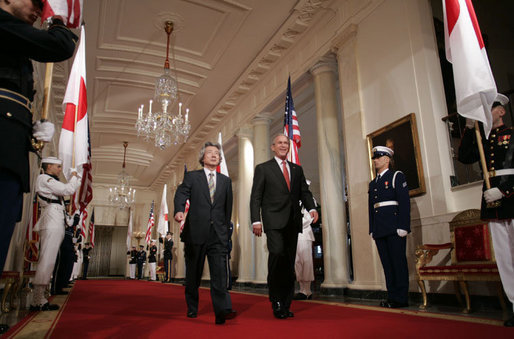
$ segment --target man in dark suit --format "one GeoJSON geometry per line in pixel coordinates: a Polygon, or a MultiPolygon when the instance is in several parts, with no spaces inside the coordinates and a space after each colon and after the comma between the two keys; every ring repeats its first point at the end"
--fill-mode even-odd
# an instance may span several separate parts
{"type": "Polygon", "coordinates": [[[385,274],[388,296],[387,300],[380,303],[381,307],[395,308],[408,306],[408,297],[409,279],[406,255],[406,237],[410,230],[410,204],[409,191],[405,176],[401,171],[388,170],[394,153],[390,148],[383,146],[373,147],[373,153],[372,157],[377,177],[369,183],[369,232],[375,241],[385,274]]]}
{"type": "Polygon", "coordinates": [[[180,223],[185,218],[184,213],[186,201],[190,200],[190,206],[181,236],[181,240],[185,243],[186,279],[185,297],[188,309],[187,316],[191,318],[197,318],[199,294],[198,293],[206,255],[208,259],[211,281],[211,297],[215,314],[215,324],[224,324],[226,319],[232,318],[237,314],[232,309],[231,300],[227,288],[226,268],[227,260],[227,247],[229,239],[229,229],[232,210],[232,187],[230,178],[216,171],[216,167],[221,163],[220,144],[206,142],[200,153],[199,162],[205,168],[201,170],[186,172],[182,183],[177,189],[174,200],[175,220],[180,223]]]}
{"type": "Polygon", "coordinates": [[[298,233],[302,232],[302,217],[300,200],[316,223],[318,216],[312,194],[309,189],[305,179],[302,167],[287,161],[287,157],[289,150],[289,139],[283,134],[274,137],[271,148],[275,155],[273,159],[258,165],[255,169],[250,204],[253,233],[257,236],[262,236],[263,226],[267,237],[267,246],[269,251],[268,264],[268,277],[269,297],[272,304],[273,313],[276,318],[283,319],[295,316],[290,310],[290,306],[294,292],[295,273],[294,268],[298,233]]]}

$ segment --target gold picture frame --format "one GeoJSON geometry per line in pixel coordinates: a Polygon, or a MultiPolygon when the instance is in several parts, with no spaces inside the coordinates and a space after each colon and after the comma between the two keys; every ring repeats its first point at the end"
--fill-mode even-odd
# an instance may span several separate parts
{"type": "Polygon", "coordinates": [[[371,176],[372,181],[375,177],[374,168],[371,156],[373,147],[378,146],[387,146],[393,149],[394,153],[393,159],[394,161],[394,169],[400,170],[405,174],[409,190],[409,195],[412,197],[426,193],[424,174],[418,136],[415,113],[411,113],[367,135],[368,151],[369,153],[371,176]]]}

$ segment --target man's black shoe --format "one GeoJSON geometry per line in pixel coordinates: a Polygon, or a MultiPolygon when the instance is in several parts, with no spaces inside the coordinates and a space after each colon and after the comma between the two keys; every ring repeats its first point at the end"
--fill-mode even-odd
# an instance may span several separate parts
{"type": "Polygon", "coordinates": [[[392,301],[387,301],[384,307],[389,308],[399,308],[408,307],[408,303],[403,303],[392,301]]]}
{"type": "Polygon", "coordinates": [[[215,323],[216,325],[220,325],[225,323],[225,313],[222,313],[215,316],[215,323]]]}
{"type": "Polygon", "coordinates": [[[309,297],[305,294],[300,292],[294,295],[293,300],[307,300],[308,298],[309,297]]]}
{"type": "Polygon", "coordinates": [[[59,305],[53,304],[49,304],[49,302],[48,302],[42,306],[41,307],[41,311],[50,311],[57,310],[59,309],[59,305]]]}
{"type": "Polygon", "coordinates": [[[286,313],[284,308],[281,302],[272,302],[273,315],[278,319],[284,319],[288,317],[287,313],[286,313]]]}
{"type": "Polygon", "coordinates": [[[288,318],[292,318],[294,317],[294,313],[293,312],[289,310],[285,310],[285,314],[286,314],[288,318]]]}
{"type": "Polygon", "coordinates": [[[504,322],[504,326],[509,327],[514,327],[514,317],[513,317],[509,319],[504,322]]]}
{"type": "Polygon", "coordinates": [[[387,304],[388,306],[388,301],[384,300],[380,301],[380,307],[388,307],[387,304]]]}
{"type": "Polygon", "coordinates": [[[230,320],[230,319],[234,319],[237,315],[237,311],[236,311],[232,309],[228,310],[225,310],[224,316],[226,320],[227,319],[230,320]]]}
{"type": "Polygon", "coordinates": [[[196,312],[188,311],[187,313],[187,317],[190,318],[197,318],[197,314],[196,312]]]}
{"type": "Polygon", "coordinates": [[[9,326],[6,324],[0,324],[0,334],[6,333],[9,329],[9,326]]]}
{"type": "Polygon", "coordinates": [[[57,310],[59,309],[59,305],[53,304],[49,304],[48,302],[43,305],[31,305],[29,309],[31,311],[50,311],[57,310]]]}

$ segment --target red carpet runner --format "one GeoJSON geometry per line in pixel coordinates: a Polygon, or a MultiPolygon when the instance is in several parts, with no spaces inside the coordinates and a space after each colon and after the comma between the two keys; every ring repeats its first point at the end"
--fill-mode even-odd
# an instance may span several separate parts
{"type": "Polygon", "coordinates": [[[183,286],[140,281],[100,280],[89,280],[76,283],[60,318],[49,337],[54,338],[210,338],[258,338],[262,339],[273,338],[434,338],[514,338],[514,329],[497,326],[366,309],[322,304],[310,302],[294,302],[292,309],[295,313],[295,318],[282,320],[274,319],[267,297],[232,292],[233,307],[238,313],[238,317],[227,321],[226,325],[215,325],[209,291],[205,289],[200,289],[200,301],[198,319],[187,319],[183,286]]]}

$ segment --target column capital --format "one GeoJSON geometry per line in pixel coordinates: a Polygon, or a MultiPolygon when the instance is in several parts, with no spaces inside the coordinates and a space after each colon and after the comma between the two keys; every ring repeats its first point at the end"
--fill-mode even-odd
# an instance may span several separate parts
{"type": "Polygon", "coordinates": [[[332,51],[334,53],[338,53],[343,49],[351,42],[356,38],[358,29],[358,26],[354,24],[350,24],[332,40],[332,46],[333,44],[332,51]]]}
{"type": "Polygon", "coordinates": [[[268,125],[271,123],[272,119],[272,113],[268,112],[261,112],[256,115],[252,121],[253,125],[268,125]]]}
{"type": "Polygon", "coordinates": [[[244,138],[252,138],[253,136],[253,132],[252,127],[248,124],[246,124],[243,126],[235,133],[236,135],[239,139],[244,138]]]}
{"type": "Polygon", "coordinates": [[[332,53],[330,53],[320,58],[320,60],[310,68],[309,72],[315,76],[322,73],[328,72],[332,72],[336,74],[337,74],[337,63],[335,55],[332,53]]]}

